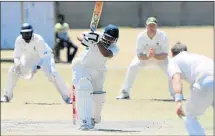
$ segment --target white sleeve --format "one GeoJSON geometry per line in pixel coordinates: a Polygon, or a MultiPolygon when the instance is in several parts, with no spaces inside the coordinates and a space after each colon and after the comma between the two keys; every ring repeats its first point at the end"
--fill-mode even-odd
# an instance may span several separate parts
{"type": "Polygon", "coordinates": [[[143,54],[141,53],[146,54],[146,52],[144,50],[144,46],[142,41],[145,40],[142,38],[145,38],[141,35],[143,34],[139,34],[136,41],[136,55],[143,54]]]}
{"type": "Polygon", "coordinates": [[[22,48],[23,46],[20,39],[18,37],[15,42],[15,46],[13,56],[15,58],[20,58],[22,54],[22,48]]]}
{"type": "Polygon", "coordinates": [[[169,43],[167,35],[164,35],[163,44],[162,42],[162,47],[163,53],[168,53],[169,47],[169,43]]]}
{"type": "Polygon", "coordinates": [[[112,51],[114,57],[115,56],[119,53],[119,48],[115,45],[113,46],[112,46],[108,49],[112,51]]]}
{"type": "Polygon", "coordinates": [[[47,54],[48,56],[50,52],[48,48],[47,49],[48,46],[44,39],[42,38],[40,38],[37,43],[38,43],[36,46],[36,48],[41,59],[42,58],[44,58],[47,54]]]}
{"type": "Polygon", "coordinates": [[[171,79],[174,75],[174,74],[178,73],[182,73],[178,65],[175,61],[176,60],[171,59],[170,61],[169,59],[168,68],[168,75],[171,79]]]}

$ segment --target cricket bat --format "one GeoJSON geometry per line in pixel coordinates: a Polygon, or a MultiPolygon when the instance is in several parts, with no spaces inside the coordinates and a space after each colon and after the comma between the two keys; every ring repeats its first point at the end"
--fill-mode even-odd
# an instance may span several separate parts
{"type": "Polygon", "coordinates": [[[96,2],[95,5],[92,17],[91,21],[90,26],[91,31],[94,32],[96,29],[98,25],[101,15],[103,7],[103,3],[105,2],[100,1],[98,2],[96,2]]]}

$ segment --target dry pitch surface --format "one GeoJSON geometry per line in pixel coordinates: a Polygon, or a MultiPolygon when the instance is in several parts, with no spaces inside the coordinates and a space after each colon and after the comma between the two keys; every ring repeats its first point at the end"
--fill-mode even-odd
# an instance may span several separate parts
{"type": "MultiPolygon", "coordinates": [[[[64,135],[87,135],[85,134],[94,135],[162,135],[185,135],[187,134],[184,128],[183,121],[175,115],[175,103],[170,100],[167,85],[167,80],[165,75],[161,70],[154,68],[141,69],[136,79],[131,95],[132,99],[130,100],[122,100],[120,101],[115,99],[123,82],[126,73],[126,69],[133,57],[135,52],[135,42],[137,34],[143,30],[141,29],[122,28],[120,31],[119,47],[120,51],[118,56],[108,63],[108,69],[106,80],[104,87],[107,92],[107,100],[104,108],[102,117],[103,121],[100,125],[96,126],[95,130],[88,132],[79,132],[76,127],[72,125],[72,105],[65,105],[54,86],[44,77],[42,72],[39,72],[32,81],[20,80],[19,81],[14,91],[14,99],[9,104],[1,104],[1,131],[3,135],[8,135],[12,134],[17,135],[43,135],[47,134],[64,135]]],[[[187,44],[190,52],[200,53],[213,58],[213,27],[183,27],[181,28],[161,28],[169,35],[170,47],[178,40],[187,44]]],[[[213,131],[213,112],[211,107],[206,112],[200,119],[208,135],[211,135],[213,131]]],[[[71,86],[72,73],[70,64],[57,64],[57,69],[64,79],[71,86]]],[[[7,71],[11,63],[1,63],[1,89],[2,91],[5,84],[7,71]]],[[[78,43],[75,38],[77,35],[86,30],[72,30],[71,35],[75,42],[78,43]]],[[[2,51],[1,54],[1,58],[11,58],[12,52],[2,51]]],[[[189,97],[189,87],[185,82],[184,87],[185,97],[189,97]]],[[[81,46],[79,51],[83,49],[81,46]]],[[[63,52],[62,56],[66,54],[63,52]]]]}

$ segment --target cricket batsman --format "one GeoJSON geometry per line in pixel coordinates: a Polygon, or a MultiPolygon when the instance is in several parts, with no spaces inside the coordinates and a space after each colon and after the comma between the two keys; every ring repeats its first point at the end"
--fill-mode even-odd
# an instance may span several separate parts
{"type": "Polygon", "coordinates": [[[21,27],[21,35],[17,37],[16,41],[15,42],[15,47],[13,56],[14,58],[14,65],[9,68],[8,74],[6,82],[6,86],[4,90],[5,92],[4,96],[1,97],[1,102],[10,102],[13,97],[13,91],[19,78],[22,77],[26,79],[32,79],[35,74],[41,69],[51,82],[54,84],[61,95],[63,99],[67,104],[71,104],[71,101],[69,93],[69,89],[65,84],[63,80],[56,70],[55,65],[54,58],[53,60],[52,50],[47,44],[41,36],[33,32],[33,28],[30,24],[26,23],[24,23],[21,27]]]}
{"type": "Polygon", "coordinates": [[[185,126],[189,135],[197,135],[201,136],[205,135],[204,129],[202,127],[200,123],[197,119],[197,117],[201,115],[205,112],[207,108],[213,105],[213,97],[214,89],[213,91],[214,83],[213,60],[205,56],[191,53],[187,52],[187,46],[182,44],[183,43],[178,42],[171,50],[173,58],[169,61],[168,68],[168,74],[172,81],[172,84],[175,95],[176,107],[176,112],[179,117],[183,117],[184,118],[185,126]],[[186,80],[190,85],[191,92],[190,96],[187,101],[186,105],[185,112],[183,111],[182,106],[182,97],[183,99],[182,92],[182,79],[186,80]]]}
{"type": "MultiPolygon", "coordinates": [[[[160,67],[165,73],[167,72],[168,56],[168,38],[166,34],[162,31],[157,28],[158,26],[158,22],[156,18],[154,17],[149,17],[146,22],[146,30],[140,33],[137,38],[136,45],[136,56],[133,60],[128,69],[124,83],[120,91],[120,95],[115,98],[120,99],[130,99],[130,91],[132,87],[139,69],[140,67],[144,67],[148,65],[155,65],[160,67]]],[[[169,83],[169,90],[170,94],[173,98],[174,100],[174,95],[170,85],[169,83]]]]}
{"type": "Polygon", "coordinates": [[[101,114],[105,100],[106,93],[103,89],[106,72],[106,62],[110,59],[118,54],[119,50],[116,44],[119,37],[119,30],[117,26],[111,24],[105,27],[104,33],[94,32],[83,33],[78,39],[85,46],[87,46],[86,50],[75,59],[73,66],[73,88],[75,88],[76,98],[76,105],[78,116],[78,120],[80,124],[80,130],[88,130],[94,128],[95,123],[101,123],[101,114]]]}

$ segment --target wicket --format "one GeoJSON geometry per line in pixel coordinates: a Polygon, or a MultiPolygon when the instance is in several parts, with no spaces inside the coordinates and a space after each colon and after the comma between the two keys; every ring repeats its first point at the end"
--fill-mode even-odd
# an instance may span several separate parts
{"type": "Polygon", "coordinates": [[[72,96],[71,95],[72,99],[71,97],[72,100],[73,112],[73,125],[76,125],[76,104],[75,91],[75,87],[73,84],[72,89],[72,94],[71,92],[72,96]]]}

